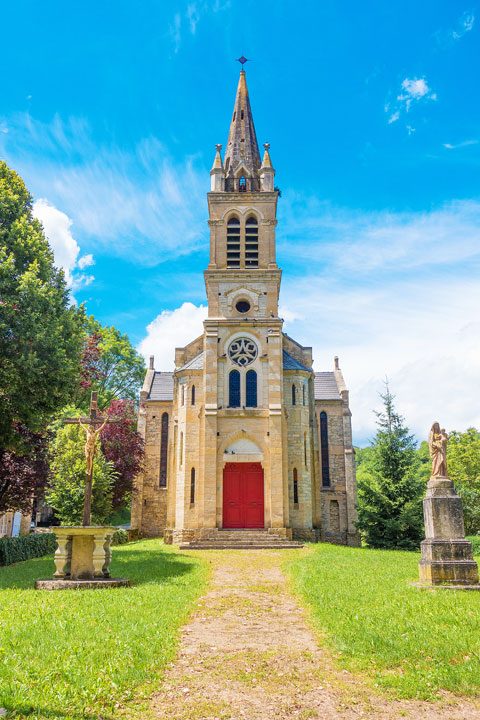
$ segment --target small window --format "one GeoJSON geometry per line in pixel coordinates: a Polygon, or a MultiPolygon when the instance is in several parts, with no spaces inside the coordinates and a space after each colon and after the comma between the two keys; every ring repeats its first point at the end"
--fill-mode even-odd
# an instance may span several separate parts
{"type": "Polygon", "coordinates": [[[245,300],[241,300],[236,303],[236,310],[241,313],[246,313],[250,310],[250,306],[251,307],[249,302],[245,300]]]}
{"type": "Polygon", "coordinates": [[[241,110],[241,118],[243,121],[244,117],[244,110],[241,110]]]}
{"type": "Polygon", "coordinates": [[[240,220],[236,217],[231,217],[227,223],[227,267],[231,267],[236,268],[240,267],[240,220]]]}
{"type": "Polygon", "coordinates": [[[298,475],[297,470],[295,467],[293,470],[293,499],[294,505],[298,505],[299,501],[298,488],[298,475]]]}
{"type": "Polygon", "coordinates": [[[252,408],[257,406],[257,374],[255,370],[248,370],[246,374],[246,406],[252,408]]]}
{"type": "Polygon", "coordinates": [[[191,470],[190,491],[190,504],[193,505],[195,504],[195,478],[196,472],[194,467],[192,467],[191,470]]]}
{"type": "Polygon", "coordinates": [[[306,403],[306,388],[304,383],[302,387],[303,400],[303,404],[305,407],[306,403]]]}
{"type": "Polygon", "coordinates": [[[191,405],[194,406],[195,404],[195,385],[192,385],[191,392],[191,405]]]}
{"type": "Polygon", "coordinates": [[[183,457],[184,445],[183,440],[184,436],[182,431],[180,434],[180,440],[179,459],[179,466],[182,467],[183,465],[183,457]]]}
{"type": "Polygon", "coordinates": [[[237,370],[232,370],[229,375],[229,407],[235,408],[240,407],[240,372],[237,370]]]}
{"type": "Polygon", "coordinates": [[[293,383],[292,386],[292,405],[296,406],[296,387],[293,383]]]}
{"type": "Polygon", "coordinates": [[[258,249],[258,222],[255,216],[249,216],[246,221],[245,226],[245,267],[258,267],[258,260],[259,256],[258,249]]]}
{"type": "Polygon", "coordinates": [[[246,192],[247,187],[246,186],[246,178],[243,176],[242,175],[239,179],[239,192],[246,192]]]}
{"type": "Polygon", "coordinates": [[[329,457],[328,436],[328,420],[326,412],[322,411],[320,414],[320,436],[321,458],[322,484],[323,487],[330,487],[329,457]]]}
{"type": "Polygon", "coordinates": [[[304,433],[304,462],[306,469],[308,466],[307,439],[307,433],[304,433]]]}
{"type": "Polygon", "coordinates": [[[182,384],[181,387],[181,405],[184,406],[185,402],[185,385],[182,384]]]}
{"type": "Polygon", "coordinates": [[[168,451],[168,440],[169,418],[168,413],[162,413],[161,422],[161,437],[160,460],[160,479],[159,484],[161,488],[165,488],[167,485],[167,473],[168,451]]]}

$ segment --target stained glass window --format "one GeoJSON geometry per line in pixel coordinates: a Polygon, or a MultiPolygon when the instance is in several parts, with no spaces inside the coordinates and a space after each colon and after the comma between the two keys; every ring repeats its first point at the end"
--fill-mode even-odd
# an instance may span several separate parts
{"type": "Polygon", "coordinates": [[[240,372],[237,370],[232,370],[229,375],[229,407],[240,407],[240,372]]]}
{"type": "Polygon", "coordinates": [[[161,422],[161,440],[160,463],[160,487],[167,487],[167,473],[168,451],[168,436],[169,418],[168,413],[162,413],[161,422]]]}
{"type": "Polygon", "coordinates": [[[253,370],[249,370],[246,374],[246,407],[257,407],[257,373],[253,370]]]}
{"type": "Polygon", "coordinates": [[[322,487],[329,487],[330,485],[329,451],[328,444],[328,421],[326,412],[322,411],[320,414],[320,434],[321,456],[322,480],[322,487]]]}

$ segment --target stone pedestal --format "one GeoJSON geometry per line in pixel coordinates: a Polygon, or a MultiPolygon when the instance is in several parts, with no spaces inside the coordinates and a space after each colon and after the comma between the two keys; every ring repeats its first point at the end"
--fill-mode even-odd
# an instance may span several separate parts
{"type": "Polygon", "coordinates": [[[423,503],[426,539],[421,543],[421,560],[419,564],[420,582],[431,585],[476,585],[479,580],[477,563],[473,559],[471,543],[465,539],[462,501],[455,491],[452,480],[445,477],[432,477],[428,483],[426,496],[423,503]]]}
{"type": "Polygon", "coordinates": [[[53,580],[37,581],[36,589],[57,589],[56,585],[64,589],[70,586],[77,588],[83,585],[90,588],[105,585],[114,586],[128,585],[129,581],[121,579],[116,579],[114,584],[110,579],[109,567],[111,560],[111,540],[116,528],[107,526],[78,526],[74,527],[54,527],[50,530],[55,534],[57,542],[57,549],[54,556],[55,570],[53,580]]]}

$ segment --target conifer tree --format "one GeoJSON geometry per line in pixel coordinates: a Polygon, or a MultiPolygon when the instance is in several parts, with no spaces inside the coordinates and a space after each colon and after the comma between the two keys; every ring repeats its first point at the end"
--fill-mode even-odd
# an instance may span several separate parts
{"type": "Polygon", "coordinates": [[[385,391],[381,396],[384,405],[382,412],[376,412],[378,429],[371,446],[371,452],[367,454],[358,471],[358,527],[367,545],[378,548],[416,549],[423,536],[422,501],[424,485],[420,472],[420,463],[415,440],[404,423],[404,418],[395,410],[394,399],[387,382],[385,391]]]}

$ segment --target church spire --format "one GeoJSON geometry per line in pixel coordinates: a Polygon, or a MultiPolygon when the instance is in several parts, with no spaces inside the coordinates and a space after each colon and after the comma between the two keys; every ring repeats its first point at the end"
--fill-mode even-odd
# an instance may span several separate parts
{"type": "Polygon", "coordinates": [[[225,157],[225,169],[227,180],[226,189],[237,190],[248,190],[255,191],[259,189],[258,172],[261,165],[258,145],[249,97],[245,72],[242,68],[240,74],[232,119],[230,127],[225,157]],[[239,184],[239,177],[247,179],[249,183],[244,186],[243,181],[239,184]]]}

